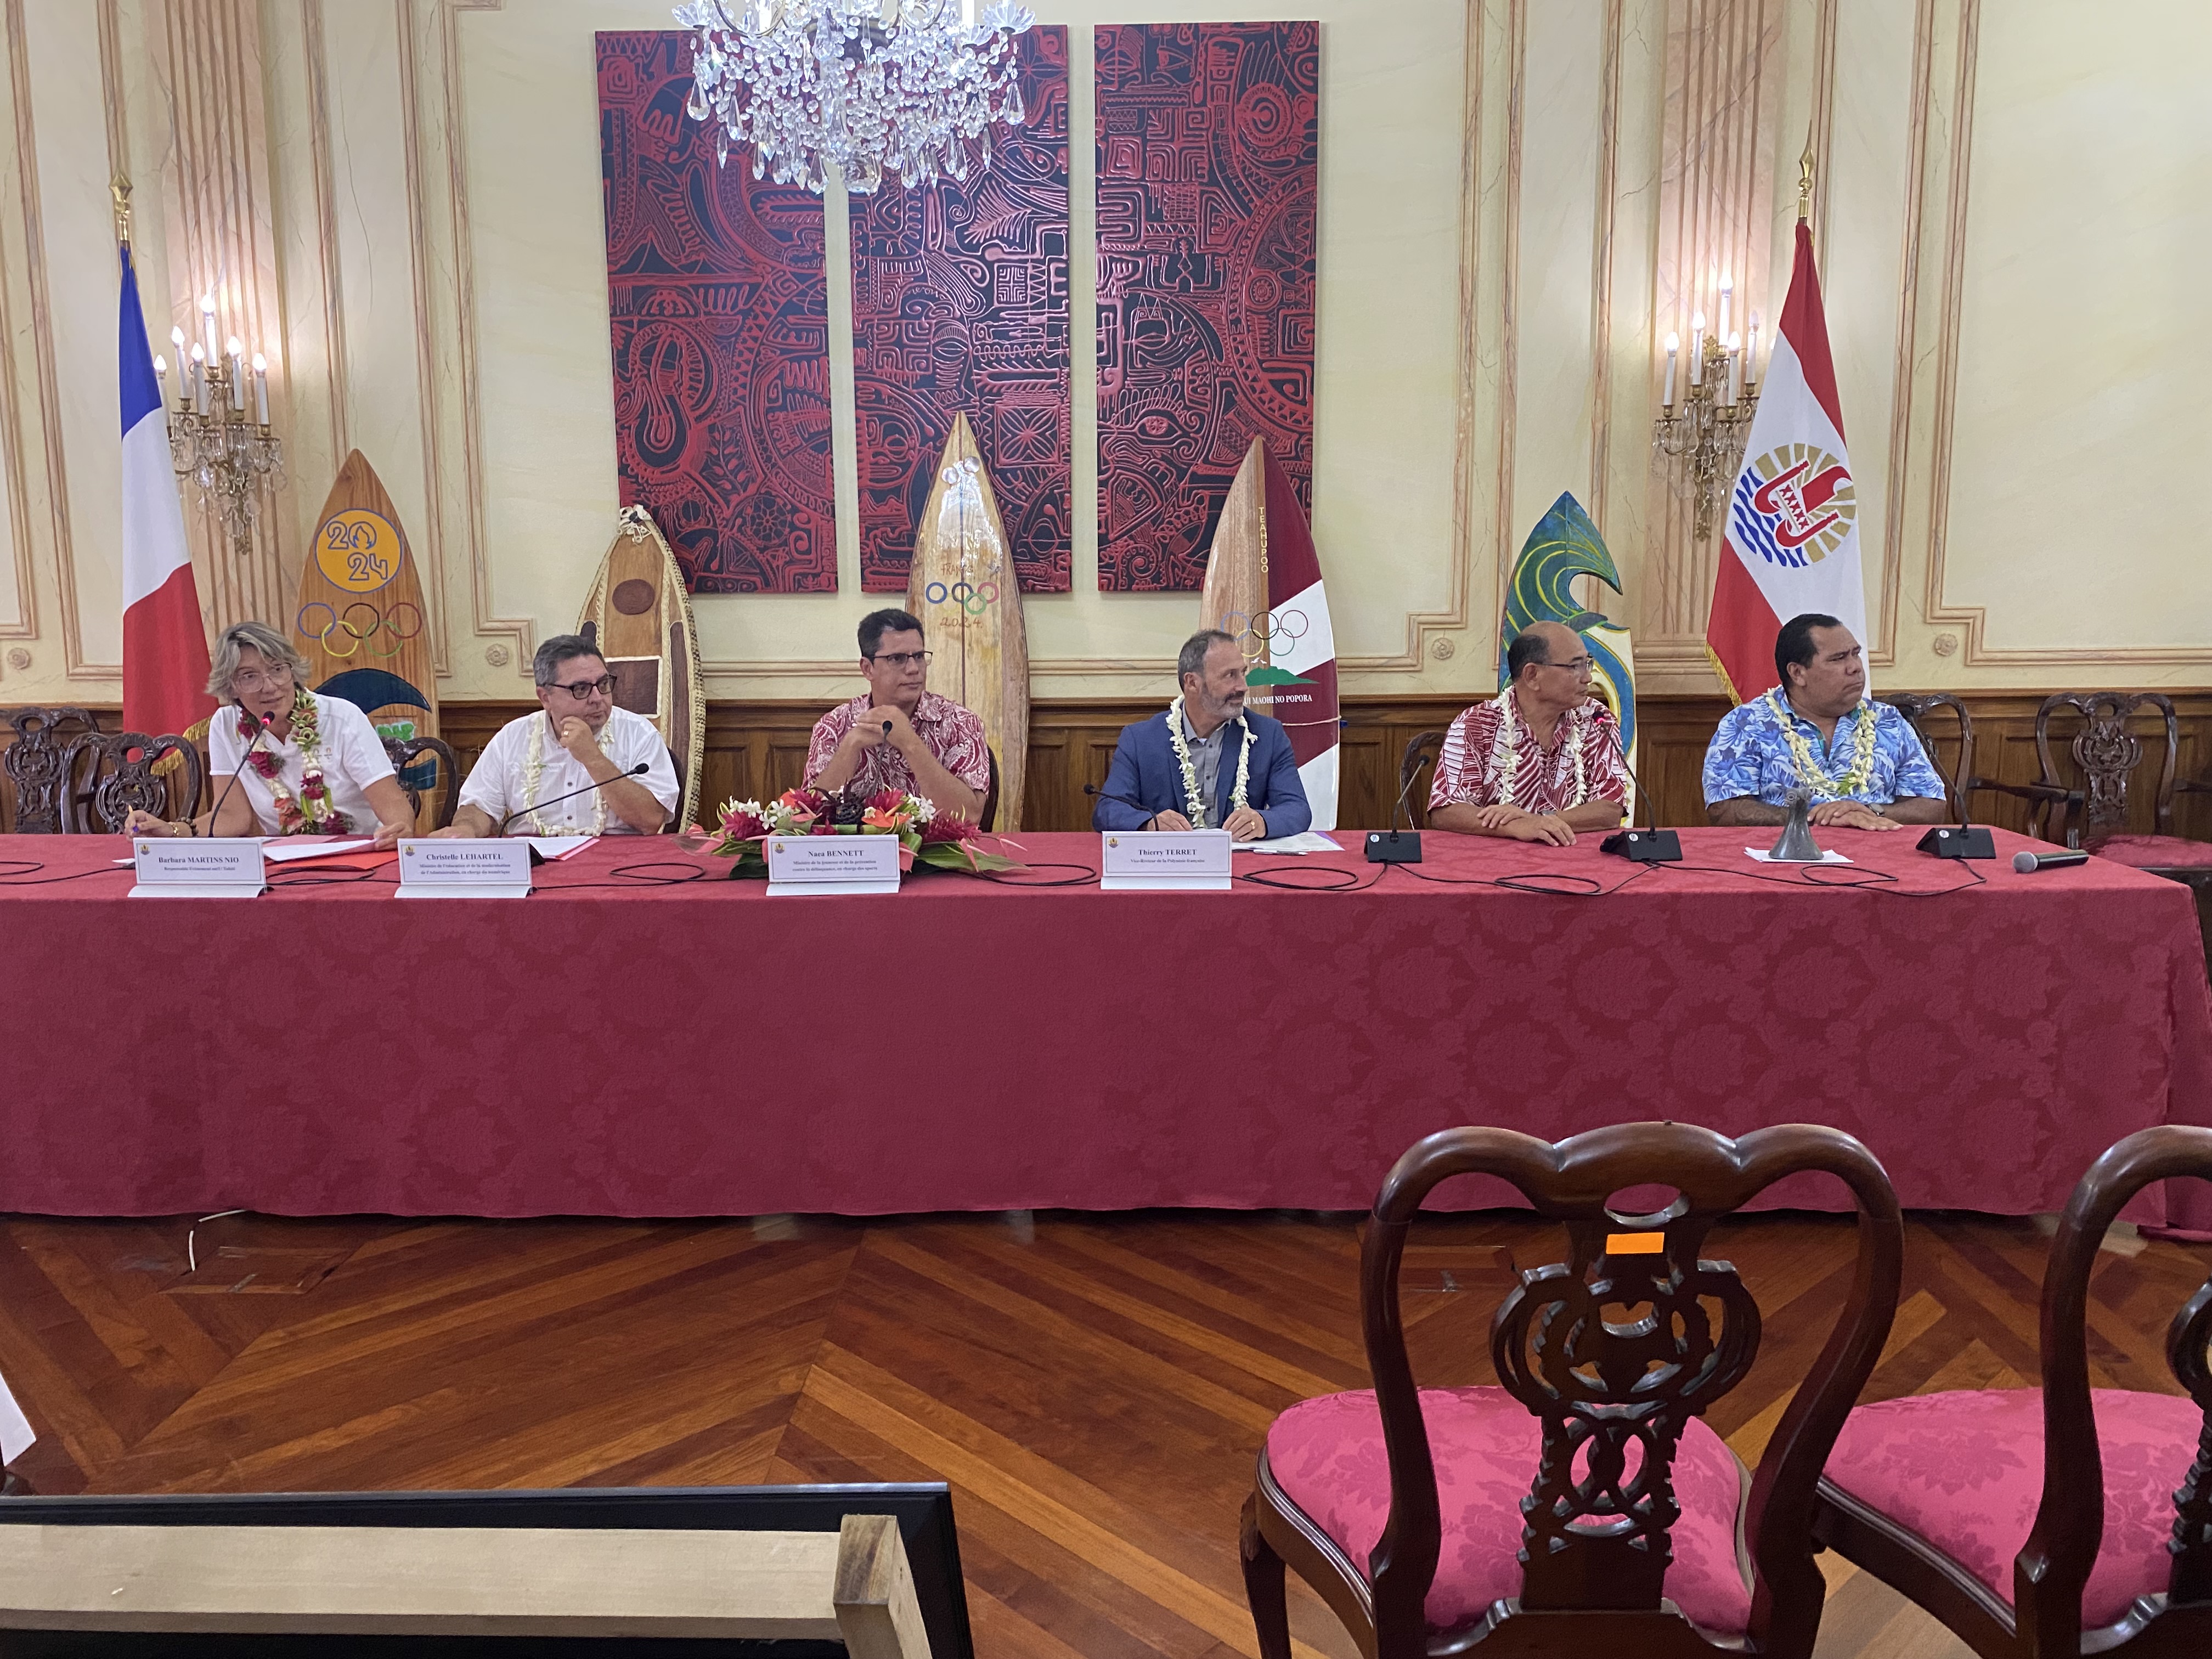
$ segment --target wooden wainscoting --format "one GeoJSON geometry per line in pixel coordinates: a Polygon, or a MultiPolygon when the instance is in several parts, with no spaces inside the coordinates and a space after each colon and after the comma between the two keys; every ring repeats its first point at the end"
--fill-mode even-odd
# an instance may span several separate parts
{"type": "MultiPolygon", "coordinates": [[[[1091,803],[1083,787],[1103,782],[1121,726],[1157,712],[1157,701],[1042,702],[1032,706],[1024,822],[1032,830],[1074,830],[1088,827],[1091,803]]],[[[708,810],[729,799],[762,798],[797,785],[802,779],[809,733],[823,706],[790,702],[723,702],[709,705],[702,799],[708,810]]],[[[1345,700],[1340,823],[1350,827],[1383,826],[1390,817],[1404,748],[1417,733],[1443,728],[1466,703],[1457,696],[1350,697],[1345,700]]],[[[1640,699],[1639,771],[1660,824],[1704,823],[1700,779],[1705,747],[1728,703],[1719,696],[1640,699]]],[[[2034,717],[2044,691],[1962,693],[1975,724],[1977,773],[2008,782],[2028,782],[2039,775],[2033,739],[2034,717]]],[[[467,769],[501,724],[536,708],[534,702],[450,702],[441,708],[441,729],[467,769]]],[[[2212,779],[2212,690],[2171,692],[2181,724],[2180,776],[2212,779]]],[[[2212,841],[2212,797],[2185,795],[2177,804],[2175,827],[2179,834],[2212,841]]],[[[2024,830],[2024,804],[1985,792],[1972,804],[1978,819],[2024,830]]],[[[1938,763],[1948,775],[1957,765],[1957,744],[1946,715],[1931,716],[1938,763]]],[[[2137,829],[2152,829],[2151,801],[2139,791],[2131,804],[2137,829]]],[[[0,833],[13,826],[13,792],[0,783],[0,833]]],[[[119,711],[108,706],[94,709],[107,730],[119,724],[119,711]]],[[[1417,823],[1423,817],[1419,799],[1410,804],[1417,823]]],[[[2137,729],[2151,736],[2154,723],[2144,720],[2137,729]]]]}

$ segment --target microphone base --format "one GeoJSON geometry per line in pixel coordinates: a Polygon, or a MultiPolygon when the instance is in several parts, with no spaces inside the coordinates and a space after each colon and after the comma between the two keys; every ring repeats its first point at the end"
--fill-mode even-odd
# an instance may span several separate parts
{"type": "Polygon", "coordinates": [[[1917,842],[1916,849],[1943,860],[1993,860],[1996,857],[1990,830],[1986,827],[1961,825],[1933,827],[1917,842]]]}
{"type": "Polygon", "coordinates": [[[1642,864],[1679,862],[1684,858],[1677,833],[1670,830],[1620,830],[1601,842],[1600,850],[1642,864]]]}
{"type": "Polygon", "coordinates": [[[1365,856],[1368,861],[1381,864],[1409,864],[1423,862],[1420,833],[1413,830],[1400,831],[1394,830],[1388,832],[1370,832],[1365,839],[1365,856]]]}

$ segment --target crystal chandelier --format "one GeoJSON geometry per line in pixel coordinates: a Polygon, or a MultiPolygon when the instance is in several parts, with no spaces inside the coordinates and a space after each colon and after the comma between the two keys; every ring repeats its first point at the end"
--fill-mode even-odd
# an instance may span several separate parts
{"type": "Polygon", "coordinates": [[[964,180],[971,167],[968,141],[981,138],[981,165],[989,163],[989,123],[1023,124],[1025,113],[1017,80],[1015,39],[1035,21],[1027,7],[995,0],[976,15],[978,0],[690,0],[673,14],[679,24],[697,33],[690,115],[715,121],[718,165],[733,144],[754,147],[754,176],[823,191],[829,167],[836,167],[853,193],[872,194],[890,178],[910,185],[933,185],[940,174],[964,180]]]}

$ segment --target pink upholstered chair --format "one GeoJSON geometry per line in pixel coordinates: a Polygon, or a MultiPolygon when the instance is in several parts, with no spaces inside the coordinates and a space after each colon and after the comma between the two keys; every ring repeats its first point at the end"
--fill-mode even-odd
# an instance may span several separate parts
{"type": "Polygon", "coordinates": [[[2077,1185],[2051,1247],[2041,1299],[2042,1389],[1943,1392],[1864,1405],[1850,1414],[1820,1484],[1816,1531],[1825,1543],[1921,1605],[1986,1659],[2069,1659],[2086,1653],[2144,1659],[2212,1655],[2212,1281],[2179,1311],[2168,1332],[2168,1361],[2192,1397],[2090,1389],[2084,1335],[2088,1280],[2102,1239],[2124,1203],[2148,1182],[2185,1175],[2212,1178],[2212,1129],[2163,1126],[2131,1134],[2103,1154],[2077,1185]]]}
{"type": "Polygon", "coordinates": [[[1504,1129],[1468,1127],[1431,1135],[1399,1159],[1376,1199],[1362,1249],[1361,1310],[1374,1389],[1294,1405],[1271,1425],[1243,1518],[1243,1564],[1262,1659],[1290,1659],[1285,1565],[1322,1595],[1370,1659],[1410,1659],[1478,1650],[1485,1656],[1636,1655],[1638,1659],[1811,1654],[1825,1591],[1809,1533],[1816,1478],[1889,1329],[1902,1268],[1902,1218],[1886,1174],[1863,1145],[1838,1131],[1798,1125],[1765,1128],[1732,1142],[1698,1127],[1650,1122],[1609,1127],[1553,1145],[1504,1129]],[[1759,1340],[1759,1310],[1731,1267],[1698,1254],[1714,1223],[1782,1176],[1808,1170],[1839,1176],[1861,1213],[1855,1286],[1819,1358],[1795,1392],[1753,1480],[1702,1418],[1748,1370],[1759,1340]],[[1415,1388],[1401,1325],[1396,1276],[1413,1219],[1437,1182],[1463,1173],[1501,1176],[1568,1233],[1570,1261],[1523,1273],[1492,1322],[1492,1354],[1503,1387],[1415,1388]],[[1647,1182],[1671,1186],[1678,1196],[1656,1214],[1616,1214],[1609,1200],[1647,1182]]]}

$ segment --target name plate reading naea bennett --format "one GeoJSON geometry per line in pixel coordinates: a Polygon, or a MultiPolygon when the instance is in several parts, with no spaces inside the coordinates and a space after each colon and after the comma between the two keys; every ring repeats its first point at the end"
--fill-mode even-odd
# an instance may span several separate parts
{"type": "Polygon", "coordinates": [[[532,891],[531,848],[527,838],[512,838],[403,839],[399,843],[401,879],[397,896],[412,898],[520,898],[532,891]]]}
{"type": "Polygon", "coordinates": [[[1104,832],[1102,836],[1102,888],[1109,890],[1229,890],[1231,884],[1231,838],[1226,830],[1198,830],[1181,832],[1104,832]]]}
{"type": "Polygon", "coordinates": [[[265,890],[265,868],[261,842],[257,837],[210,838],[154,836],[133,838],[136,882],[130,896],[253,897],[265,890]]]}
{"type": "Polygon", "coordinates": [[[769,896],[806,894],[896,894],[900,886],[900,842],[895,835],[769,836],[765,842],[769,896]]]}

